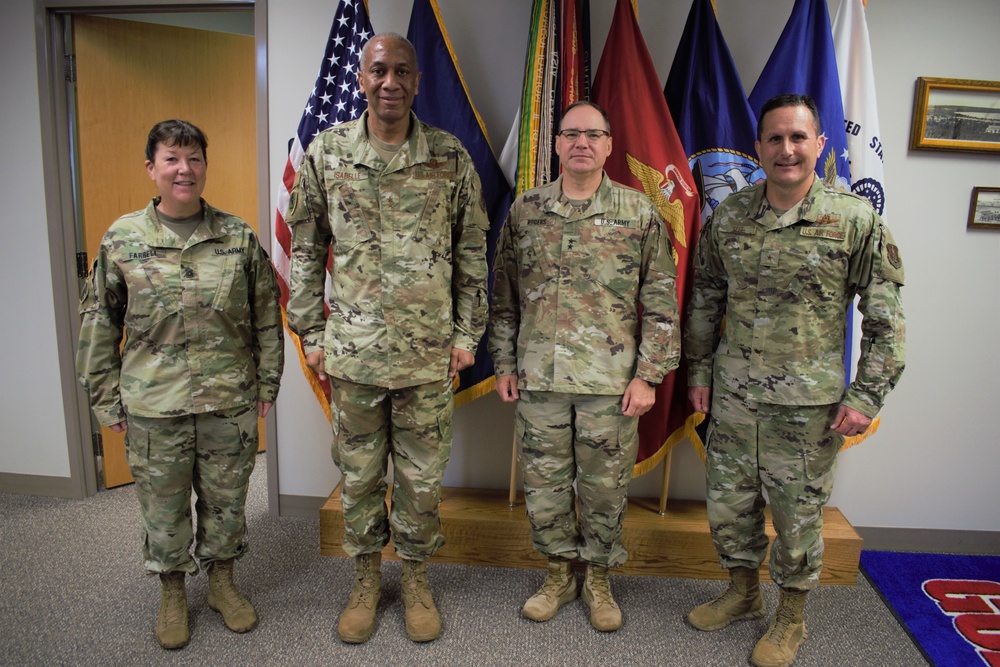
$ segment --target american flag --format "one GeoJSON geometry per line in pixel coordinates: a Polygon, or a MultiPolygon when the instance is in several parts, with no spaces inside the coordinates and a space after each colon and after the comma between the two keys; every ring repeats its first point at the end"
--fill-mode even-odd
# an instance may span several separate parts
{"type": "Polygon", "coordinates": [[[317,134],[328,127],[359,117],[367,107],[367,100],[359,91],[357,73],[362,46],[374,34],[367,13],[365,0],[341,0],[337,8],[324,55],[315,84],[303,111],[296,135],[290,142],[288,158],[278,192],[278,199],[272,243],[272,260],[278,275],[281,292],[280,301],[283,311],[287,306],[291,240],[290,231],[285,223],[290,193],[306,149],[317,134]]]}
{"type": "MultiPolygon", "coordinates": [[[[289,196],[306,150],[313,139],[326,128],[359,117],[367,107],[367,100],[359,91],[357,74],[362,46],[374,34],[367,15],[366,0],[341,0],[338,5],[316,81],[303,111],[296,135],[290,142],[289,153],[278,192],[278,200],[272,242],[272,260],[277,274],[280,291],[280,304],[284,316],[289,296],[289,275],[291,244],[291,233],[285,222],[289,201],[289,196]]],[[[326,415],[330,419],[328,382],[321,382],[305,365],[300,339],[289,331],[289,338],[295,343],[305,375],[326,415]]]]}

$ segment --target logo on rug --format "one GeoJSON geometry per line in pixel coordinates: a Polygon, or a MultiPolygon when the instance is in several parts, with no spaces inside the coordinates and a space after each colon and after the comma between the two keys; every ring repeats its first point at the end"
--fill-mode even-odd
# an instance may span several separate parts
{"type": "Polygon", "coordinates": [[[955,631],[970,644],[987,665],[991,667],[1000,667],[1000,583],[984,580],[952,579],[931,579],[924,582],[923,591],[930,598],[936,602],[940,611],[951,618],[955,631]]]}
{"type": "Polygon", "coordinates": [[[862,551],[861,564],[870,581],[878,590],[929,662],[936,667],[1000,667],[1000,556],[876,551],[862,551]]]}

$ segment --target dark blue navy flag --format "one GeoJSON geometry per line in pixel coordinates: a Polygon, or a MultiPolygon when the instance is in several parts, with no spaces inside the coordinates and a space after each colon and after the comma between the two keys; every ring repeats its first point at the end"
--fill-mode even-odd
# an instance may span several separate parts
{"type": "Polygon", "coordinates": [[[682,143],[687,151],[689,165],[701,198],[701,213],[703,223],[725,196],[764,179],[754,148],[755,120],[735,66],[718,24],[712,0],[694,0],[665,86],[664,93],[682,143]]]}
{"type": "Polygon", "coordinates": [[[817,174],[829,183],[850,191],[850,174],[842,97],[831,26],[826,0],[796,0],[790,17],[749,98],[751,108],[756,118],[764,103],[773,96],[785,93],[807,94],[814,98],[819,110],[822,130],[826,137],[826,146],[816,165],[817,174]]]}
{"type": "MultiPolygon", "coordinates": [[[[421,74],[418,95],[414,98],[413,109],[419,119],[445,130],[456,136],[464,145],[476,166],[482,185],[486,207],[491,223],[485,252],[489,265],[489,290],[491,302],[494,273],[493,263],[496,245],[502,225],[512,201],[512,191],[492,151],[483,122],[471,101],[435,0],[414,0],[407,37],[414,45],[421,74]]],[[[460,383],[456,393],[456,407],[494,390],[494,367],[486,349],[485,335],[478,346],[475,365],[460,372],[460,383]]]]}

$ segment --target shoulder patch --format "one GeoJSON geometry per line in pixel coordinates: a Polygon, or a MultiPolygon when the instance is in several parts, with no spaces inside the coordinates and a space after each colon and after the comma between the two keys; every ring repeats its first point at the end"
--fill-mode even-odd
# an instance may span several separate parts
{"type": "Polygon", "coordinates": [[[893,267],[897,269],[901,268],[901,261],[898,248],[895,244],[886,244],[886,255],[888,260],[893,267]]]}

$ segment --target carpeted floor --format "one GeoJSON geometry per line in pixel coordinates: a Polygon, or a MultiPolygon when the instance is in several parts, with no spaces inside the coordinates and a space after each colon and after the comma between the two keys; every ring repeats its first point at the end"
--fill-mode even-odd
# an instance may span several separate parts
{"type": "MultiPolygon", "coordinates": [[[[336,640],[334,627],[350,586],[353,565],[349,560],[320,556],[318,519],[276,518],[267,514],[265,458],[260,455],[247,507],[252,551],[238,565],[237,580],[259,610],[260,627],[244,636],[231,633],[205,604],[205,575],[188,580],[193,640],[184,650],[168,652],[158,648],[152,631],[158,604],[158,580],[144,575],[139,550],[138,509],[131,486],[102,492],[84,502],[0,494],[0,666],[108,665],[268,665],[545,666],[592,664],[615,666],[744,666],[755,642],[769,624],[766,619],[740,623],[710,634],[696,631],[683,621],[688,610],[723,590],[724,582],[615,575],[611,583],[625,616],[625,626],[618,633],[604,634],[591,630],[583,602],[571,603],[548,623],[538,624],[520,618],[520,605],[541,583],[541,571],[430,564],[430,581],[443,618],[444,635],[433,643],[418,645],[406,640],[398,582],[399,562],[384,563],[384,589],[375,636],[366,644],[351,647],[336,640]]],[[[796,667],[911,667],[927,663],[866,579],[860,576],[856,587],[823,587],[811,595],[806,610],[809,638],[799,653],[796,667]]],[[[774,585],[765,585],[766,602],[773,609],[778,595],[774,585]]]]}
{"type": "Polygon", "coordinates": [[[987,665],[1000,667],[1000,556],[887,552],[863,552],[861,562],[864,572],[882,595],[928,658],[937,667],[964,667],[968,665],[987,665]]]}

